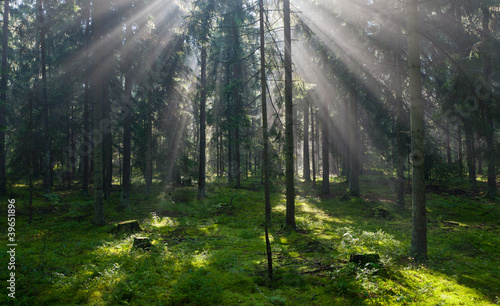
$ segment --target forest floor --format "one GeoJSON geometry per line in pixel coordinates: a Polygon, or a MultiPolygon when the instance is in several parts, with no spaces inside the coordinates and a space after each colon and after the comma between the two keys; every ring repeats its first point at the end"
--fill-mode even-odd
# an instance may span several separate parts
{"type": "MultiPolygon", "coordinates": [[[[301,182],[297,184],[296,218],[298,230],[284,230],[285,200],[278,189],[272,194],[273,225],[270,229],[273,257],[274,280],[270,282],[268,277],[263,219],[263,192],[259,181],[246,180],[241,189],[229,189],[221,181],[208,184],[208,197],[201,201],[195,199],[196,189],[155,185],[150,198],[141,193],[144,185],[134,184],[131,213],[122,210],[119,204],[119,191],[115,190],[106,202],[106,218],[109,224],[100,228],[93,225],[93,203],[91,198],[82,198],[78,191],[56,191],[51,195],[35,194],[33,224],[28,224],[28,193],[24,186],[14,187],[12,198],[16,198],[16,300],[10,299],[6,288],[8,255],[5,244],[0,246],[1,278],[3,282],[0,304],[8,302],[14,305],[240,305],[491,305],[500,304],[500,199],[494,201],[466,192],[466,182],[429,183],[427,198],[428,214],[428,261],[424,264],[417,264],[407,257],[411,233],[411,209],[397,210],[394,205],[393,181],[382,174],[373,173],[361,177],[362,197],[358,199],[345,197],[345,183],[332,177],[332,196],[320,198],[318,190],[301,182]],[[349,262],[350,254],[380,254],[380,263],[359,266],[349,262]],[[132,219],[138,220],[143,230],[138,233],[117,233],[113,231],[117,223],[132,219]],[[133,236],[147,236],[153,242],[150,251],[132,248],[133,236]]],[[[5,220],[0,226],[1,233],[8,232],[5,220]]],[[[1,205],[2,216],[7,216],[6,205],[1,205]]],[[[407,195],[407,207],[412,199],[407,195]]]]}

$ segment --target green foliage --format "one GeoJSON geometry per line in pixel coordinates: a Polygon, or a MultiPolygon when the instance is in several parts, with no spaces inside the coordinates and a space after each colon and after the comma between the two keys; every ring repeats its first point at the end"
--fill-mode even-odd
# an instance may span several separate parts
{"type": "Polygon", "coordinates": [[[171,292],[171,302],[175,305],[191,304],[200,305],[212,305],[218,303],[220,300],[221,293],[220,292],[222,288],[216,276],[207,269],[191,270],[191,269],[185,274],[181,275],[179,280],[173,285],[171,292]]]}
{"type": "MultiPolygon", "coordinates": [[[[385,196],[389,187],[376,175],[362,178],[362,185],[369,199],[319,199],[309,195],[297,198],[298,231],[283,231],[280,220],[284,220],[284,202],[280,194],[273,194],[273,225],[270,230],[275,272],[273,282],[269,282],[264,251],[262,192],[243,189],[234,190],[217,184],[208,184],[210,192],[204,201],[195,200],[196,190],[189,187],[194,197],[187,202],[171,203],[169,193],[170,187],[152,188],[153,193],[147,202],[142,194],[131,193],[132,203],[139,203],[130,216],[119,208],[117,195],[112,194],[106,213],[116,222],[133,218],[138,220],[154,246],[150,252],[132,249],[133,234],[109,235],[111,225],[98,228],[92,225],[92,217],[77,218],[93,213],[92,201],[82,201],[78,192],[55,193],[66,204],[56,211],[42,209],[52,205],[41,196],[35,197],[36,221],[28,228],[23,207],[19,212],[19,237],[23,242],[23,249],[17,255],[19,304],[41,304],[182,305],[228,305],[241,304],[264,305],[362,305],[366,304],[383,305],[459,304],[490,305],[495,301],[500,286],[499,273],[498,203],[482,198],[470,198],[462,194],[429,193],[428,197],[429,219],[429,263],[417,266],[407,259],[411,215],[409,211],[392,211],[385,196]],[[360,266],[348,262],[350,254],[370,254],[380,254],[381,266],[360,266]],[[384,219],[367,212],[374,207],[391,211],[392,218],[384,219]],[[232,203],[231,213],[217,212],[218,203],[232,203]]],[[[334,181],[331,189],[341,188],[342,181],[334,181]]],[[[459,188],[463,182],[457,181],[451,185],[459,188]]],[[[19,186],[16,194],[26,194],[19,186]]],[[[2,270],[0,277],[5,278],[7,274],[2,270]]]]}

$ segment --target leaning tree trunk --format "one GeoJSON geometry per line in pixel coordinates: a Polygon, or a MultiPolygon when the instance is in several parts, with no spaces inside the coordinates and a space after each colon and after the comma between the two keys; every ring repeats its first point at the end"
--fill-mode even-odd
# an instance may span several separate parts
{"type": "Polygon", "coordinates": [[[2,54],[1,70],[0,93],[0,196],[6,195],[6,161],[5,140],[6,118],[7,82],[8,75],[7,68],[8,51],[9,21],[9,0],[4,0],[3,25],[2,54]]]}
{"type": "Polygon", "coordinates": [[[412,182],[412,229],[410,251],[410,256],[420,261],[427,259],[427,235],[425,185],[424,172],[425,172],[424,155],[424,114],[422,92],[422,86],[420,62],[420,42],[418,30],[418,0],[411,0],[407,7],[408,11],[408,53],[409,75],[411,118],[412,158],[413,177],[412,182]]]}
{"type": "Polygon", "coordinates": [[[295,201],[294,178],[294,160],[293,153],[294,149],[293,140],[293,97],[292,90],[293,86],[292,81],[292,67],[291,44],[290,15],[290,0],[283,0],[284,28],[285,50],[285,141],[286,193],[286,225],[292,228],[296,228],[295,219],[295,201]]]}

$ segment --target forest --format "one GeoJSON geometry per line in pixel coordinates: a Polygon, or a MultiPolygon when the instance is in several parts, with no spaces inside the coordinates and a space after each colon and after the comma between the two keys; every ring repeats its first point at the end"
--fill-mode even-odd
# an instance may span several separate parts
{"type": "Polygon", "coordinates": [[[0,135],[0,225],[1,305],[500,305],[500,157],[500,0],[1,0],[0,135]]]}

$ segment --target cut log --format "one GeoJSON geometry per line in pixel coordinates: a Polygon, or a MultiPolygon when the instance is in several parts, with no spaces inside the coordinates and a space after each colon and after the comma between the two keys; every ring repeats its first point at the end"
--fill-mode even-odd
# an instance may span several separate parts
{"type": "Polygon", "coordinates": [[[148,237],[134,237],[133,248],[140,248],[144,250],[150,250],[150,249],[152,245],[148,237]]]}
{"type": "Polygon", "coordinates": [[[123,233],[136,233],[142,231],[142,229],[140,226],[138,221],[136,220],[131,220],[127,221],[121,222],[116,225],[115,232],[116,234],[123,233]]]}

